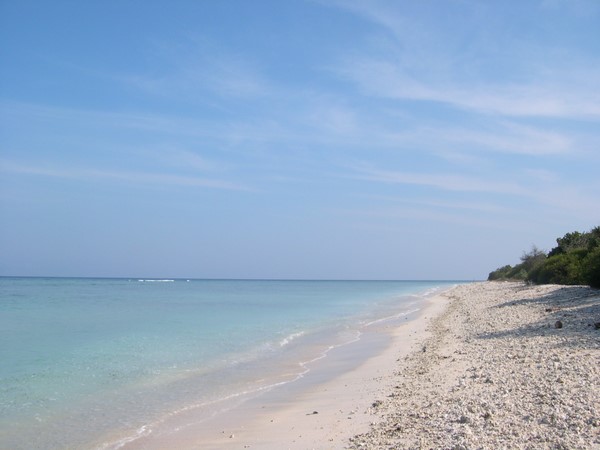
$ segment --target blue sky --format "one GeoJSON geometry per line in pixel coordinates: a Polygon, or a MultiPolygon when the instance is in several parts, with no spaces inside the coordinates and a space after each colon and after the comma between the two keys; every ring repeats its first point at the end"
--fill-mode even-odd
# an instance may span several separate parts
{"type": "Polygon", "coordinates": [[[533,244],[550,250],[555,238],[574,230],[586,231],[600,224],[600,3],[592,0],[481,1],[171,1],[0,1],[0,275],[250,278],[481,279],[498,266],[514,262],[533,244]]]}

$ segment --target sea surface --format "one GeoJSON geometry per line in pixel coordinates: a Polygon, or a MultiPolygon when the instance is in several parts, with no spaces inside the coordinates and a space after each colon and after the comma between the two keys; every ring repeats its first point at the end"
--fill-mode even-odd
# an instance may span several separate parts
{"type": "Polygon", "coordinates": [[[4,278],[0,279],[0,449],[121,448],[138,437],[150,433],[164,421],[184,411],[197,410],[198,421],[236,406],[236,402],[297,380],[310,370],[310,361],[325,357],[330,349],[358,340],[366,327],[415,314],[433,293],[459,283],[455,281],[269,281],[241,280],[4,278]]]}

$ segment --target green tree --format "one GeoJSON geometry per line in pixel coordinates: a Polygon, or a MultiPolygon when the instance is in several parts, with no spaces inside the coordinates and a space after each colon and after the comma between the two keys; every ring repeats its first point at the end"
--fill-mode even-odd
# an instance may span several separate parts
{"type": "Polygon", "coordinates": [[[490,273],[488,280],[508,279],[515,280],[526,280],[530,282],[542,284],[547,283],[566,284],[570,285],[577,284],[588,284],[593,287],[600,287],[600,225],[587,232],[582,233],[577,231],[571,232],[557,239],[557,247],[553,248],[547,255],[534,245],[529,252],[524,252],[521,258],[521,263],[513,267],[509,265],[500,268],[490,273]]]}
{"type": "Polygon", "coordinates": [[[576,232],[566,233],[563,237],[556,240],[558,245],[549,252],[548,256],[551,256],[568,253],[575,250],[584,249],[591,250],[599,246],[600,246],[600,226],[594,228],[589,232],[584,233],[576,232]]]}
{"type": "Polygon", "coordinates": [[[488,279],[490,281],[507,279],[508,275],[511,271],[512,270],[512,266],[508,265],[506,265],[494,271],[489,274],[488,279]]]}
{"type": "Polygon", "coordinates": [[[563,284],[567,285],[584,284],[584,279],[582,273],[582,259],[575,251],[567,254],[560,254],[549,257],[548,259],[534,268],[529,274],[527,280],[539,284],[563,284]]]}
{"type": "Polygon", "coordinates": [[[600,288],[600,245],[588,253],[588,254],[583,261],[582,267],[584,282],[589,285],[596,288],[600,288]]]}
{"type": "Polygon", "coordinates": [[[520,259],[521,259],[521,268],[527,273],[540,264],[546,259],[546,253],[533,245],[529,252],[524,252],[520,259]]]}

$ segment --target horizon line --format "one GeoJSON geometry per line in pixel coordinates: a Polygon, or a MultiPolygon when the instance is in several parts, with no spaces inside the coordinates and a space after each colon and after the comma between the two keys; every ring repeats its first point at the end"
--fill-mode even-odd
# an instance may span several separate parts
{"type": "Polygon", "coordinates": [[[368,281],[381,282],[390,281],[431,282],[447,282],[456,281],[467,282],[486,281],[482,279],[439,279],[435,278],[405,279],[377,278],[234,278],[223,278],[219,277],[215,278],[179,277],[153,277],[131,276],[65,276],[43,275],[0,275],[0,278],[27,278],[50,279],[85,279],[108,280],[159,281],[256,281],[368,281]]]}

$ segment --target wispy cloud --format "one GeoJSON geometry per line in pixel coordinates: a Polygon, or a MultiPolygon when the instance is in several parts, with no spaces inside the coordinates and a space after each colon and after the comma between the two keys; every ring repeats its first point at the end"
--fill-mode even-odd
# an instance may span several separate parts
{"type": "Polygon", "coordinates": [[[360,166],[354,166],[354,172],[348,176],[362,180],[390,184],[400,184],[431,187],[446,191],[480,192],[506,194],[513,195],[524,195],[527,191],[518,184],[510,182],[500,182],[486,179],[446,173],[420,173],[383,170],[364,165],[360,166]]]}
{"type": "Polygon", "coordinates": [[[386,196],[380,195],[369,195],[364,197],[371,203],[380,203],[388,205],[411,205],[425,207],[432,207],[438,209],[479,212],[495,214],[496,213],[505,213],[509,211],[508,207],[489,201],[484,202],[480,201],[459,200],[445,199],[432,197],[416,198],[408,196],[396,196],[390,195],[386,196]]]}
{"type": "MultiPolygon", "coordinates": [[[[599,184],[588,185],[585,190],[564,180],[556,173],[543,169],[524,169],[518,174],[510,173],[506,180],[499,180],[503,173],[492,174],[488,179],[451,173],[424,173],[383,170],[367,164],[356,164],[348,167],[351,171],[347,176],[354,179],[383,184],[421,186],[433,188],[447,195],[439,198],[449,198],[450,200],[438,200],[422,206],[460,208],[462,204],[465,209],[477,210],[477,204],[461,203],[452,200],[452,196],[459,193],[478,194],[497,194],[505,203],[518,198],[526,201],[530,208],[544,208],[548,216],[564,214],[568,212],[573,218],[582,217],[590,217],[591,212],[598,211],[596,193],[600,192],[599,184]]],[[[415,203],[420,204],[421,200],[416,199],[415,203]]],[[[600,211],[596,216],[600,221],[600,211]]],[[[530,209],[525,215],[531,214],[530,209]]]]}
{"type": "Polygon", "coordinates": [[[481,82],[463,86],[459,82],[430,80],[426,81],[409,74],[404,67],[389,61],[371,59],[367,57],[356,57],[345,62],[337,69],[340,75],[354,82],[366,94],[397,100],[416,100],[436,102],[449,105],[461,109],[508,116],[527,117],[533,116],[544,117],[568,117],[600,120],[600,93],[591,86],[583,87],[569,83],[565,86],[547,82],[498,84],[493,82],[485,83],[481,82]]]}
{"type": "Polygon", "coordinates": [[[174,145],[163,145],[152,149],[144,148],[141,152],[144,156],[158,162],[162,166],[175,168],[193,172],[212,173],[223,171],[229,164],[205,157],[198,152],[180,148],[174,145]]]}
{"type": "Polygon", "coordinates": [[[117,111],[62,107],[18,102],[0,102],[0,114],[6,118],[23,118],[28,121],[38,119],[46,121],[67,122],[84,129],[93,128],[100,130],[113,129],[125,129],[143,133],[171,135],[181,137],[217,139],[226,142],[261,141],[269,140],[274,141],[290,137],[301,137],[300,132],[293,136],[291,130],[287,129],[272,119],[260,117],[246,117],[242,119],[219,120],[203,116],[156,113],[141,111],[117,111]]]}
{"type": "MultiPolygon", "coordinates": [[[[338,1],[333,4],[350,12],[377,26],[378,37],[370,40],[362,49],[355,49],[344,57],[334,71],[347,80],[351,81],[366,95],[389,99],[435,102],[463,110],[514,117],[532,117],[577,118],[597,121],[600,117],[600,64],[597,59],[558,48],[550,49],[541,42],[530,41],[526,33],[508,33],[504,31],[510,23],[510,17],[499,18],[493,17],[503,8],[492,8],[488,5],[460,2],[446,2],[446,8],[453,16],[444,21],[436,20],[430,9],[417,3],[400,6],[397,2],[379,1],[368,2],[352,1],[338,1]]],[[[525,5],[520,13],[534,15],[538,11],[534,5],[525,5]]]]}
{"type": "Polygon", "coordinates": [[[489,131],[483,130],[452,128],[435,130],[436,134],[442,137],[446,144],[458,143],[467,144],[472,148],[477,148],[483,150],[490,150],[505,153],[509,153],[533,155],[548,155],[565,153],[573,149],[572,138],[564,134],[531,126],[508,122],[500,122],[491,127],[489,131]]]}
{"type": "Polygon", "coordinates": [[[81,167],[59,167],[48,165],[30,165],[18,163],[11,161],[0,160],[0,172],[34,176],[38,176],[85,181],[100,181],[104,180],[125,182],[129,184],[151,186],[170,185],[205,188],[241,191],[250,191],[250,188],[241,184],[224,180],[181,175],[177,174],[110,170],[104,170],[81,167]]]}
{"type": "Polygon", "coordinates": [[[483,210],[476,208],[456,208],[434,202],[430,204],[417,202],[412,206],[403,205],[399,206],[374,206],[366,208],[341,211],[341,213],[354,217],[352,221],[359,228],[394,230],[397,226],[406,226],[406,222],[410,221],[445,224],[453,224],[498,229],[518,229],[522,230],[526,228],[526,224],[518,210],[503,210],[501,214],[496,214],[495,211],[483,210]]]}
{"type": "Polygon", "coordinates": [[[192,100],[196,102],[209,94],[224,98],[254,99],[271,94],[273,87],[262,73],[257,62],[248,57],[235,53],[197,36],[190,35],[177,43],[164,42],[155,42],[153,46],[154,57],[162,61],[162,70],[157,73],[140,73],[113,75],[111,77],[132,87],[157,96],[192,100]]]}

